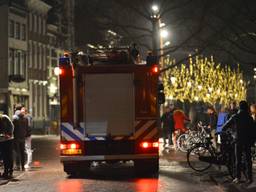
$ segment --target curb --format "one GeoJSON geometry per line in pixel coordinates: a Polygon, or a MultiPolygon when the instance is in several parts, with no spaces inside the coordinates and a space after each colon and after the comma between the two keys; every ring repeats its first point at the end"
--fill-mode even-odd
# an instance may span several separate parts
{"type": "Polygon", "coordinates": [[[17,173],[16,171],[16,175],[15,173],[12,179],[2,179],[1,177],[0,182],[0,186],[8,184],[10,182],[14,182],[19,181],[17,180],[25,174],[25,172],[23,172],[17,173]]]}

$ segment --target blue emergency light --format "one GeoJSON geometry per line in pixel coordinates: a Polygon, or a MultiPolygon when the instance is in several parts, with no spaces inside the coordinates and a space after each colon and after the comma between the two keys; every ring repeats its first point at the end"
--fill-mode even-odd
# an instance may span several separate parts
{"type": "Polygon", "coordinates": [[[66,66],[70,65],[70,58],[68,57],[63,57],[59,58],[59,65],[62,66],[66,66]]]}

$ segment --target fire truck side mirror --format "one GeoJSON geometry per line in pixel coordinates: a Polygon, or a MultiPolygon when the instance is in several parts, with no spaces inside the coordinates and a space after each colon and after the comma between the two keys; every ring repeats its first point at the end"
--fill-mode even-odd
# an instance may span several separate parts
{"type": "Polygon", "coordinates": [[[165,100],[164,87],[162,83],[161,83],[159,84],[158,85],[158,103],[160,104],[164,104],[165,102],[165,100]]]}

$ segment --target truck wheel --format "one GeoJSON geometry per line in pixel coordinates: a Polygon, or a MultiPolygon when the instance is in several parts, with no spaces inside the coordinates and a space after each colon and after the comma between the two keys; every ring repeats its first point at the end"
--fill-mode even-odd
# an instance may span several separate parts
{"type": "Polygon", "coordinates": [[[136,174],[143,175],[145,175],[158,174],[159,168],[159,160],[157,159],[147,159],[145,160],[135,160],[134,163],[135,170],[136,174]]]}

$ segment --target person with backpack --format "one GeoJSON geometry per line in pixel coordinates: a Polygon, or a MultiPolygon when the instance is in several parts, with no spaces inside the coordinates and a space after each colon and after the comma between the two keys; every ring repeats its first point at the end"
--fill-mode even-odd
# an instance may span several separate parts
{"type": "Polygon", "coordinates": [[[13,133],[14,127],[12,122],[8,116],[3,114],[0,114],[0,150],[2,154],[4,167],[4,171],[2,175],[0,176],[6,179],[9,179],[13,177],[13,133]]]}

